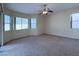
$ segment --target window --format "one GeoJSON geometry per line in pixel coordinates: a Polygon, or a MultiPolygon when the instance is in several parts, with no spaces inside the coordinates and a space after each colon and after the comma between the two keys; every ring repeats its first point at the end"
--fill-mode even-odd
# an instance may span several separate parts
{"type": "Polygon", "coordinates": [[[71,21],[72,23],[71,24],[72,28],[79,28],[79,13],[75,13],[77,14],[73,14],[71,15],[72,19],[71,21]]]}
{"type": "Polygon", "coordinates": [[[25,18],[16,17],[16,30],[27,29],[28,29],[28,20],[29,19],[25,18]]]}
{"type": "Polygon", "coordinates": [[[21,18],[20,17],[16,17],[16,30],[20,30],[21,28],[21,18]]]}
{"type": "Polygon", "coordinates": [[[26,18],[22,18],[22,29],[28,29],[28,19],[26,18]]]}
{"type": "Polygon", "coordinates": [[[10,31],[10,26],[11,20],[11,16],[5,15],[4,16],[4,31],[10,31]]]}
{"type": "Polygon", "coordinates": [[[37,21],[36,23],[36,18],[31,18],[31,27],[32,29],[36,29],[37,21]]]}

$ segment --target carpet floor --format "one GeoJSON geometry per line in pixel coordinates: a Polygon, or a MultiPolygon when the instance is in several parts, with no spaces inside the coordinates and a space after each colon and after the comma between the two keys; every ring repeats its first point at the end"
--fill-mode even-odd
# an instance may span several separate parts
{"type": "Polygon", "coordinates": [[[23,38],[16,40],[12,41],[8,43],[2,47],[0,49],[0,56],[79,56],[79,40],[66,38],[55,36],[45,35],[42,35],[38,36],[34,36],[23,38]]]}

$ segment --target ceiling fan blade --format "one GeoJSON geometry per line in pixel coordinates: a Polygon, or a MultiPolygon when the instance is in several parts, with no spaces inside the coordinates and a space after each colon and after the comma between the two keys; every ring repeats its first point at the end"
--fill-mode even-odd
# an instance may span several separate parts
{"type": "Polygon", "coordinates": [[[53,13],[53,11],[51,10],[49,10],[47,11],[53,13]]]}

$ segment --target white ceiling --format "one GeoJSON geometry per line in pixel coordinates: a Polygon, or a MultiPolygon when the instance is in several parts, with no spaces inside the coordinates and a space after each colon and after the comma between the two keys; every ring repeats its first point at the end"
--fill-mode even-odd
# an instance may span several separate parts
{"type": "MultiPolygon", "coordinates": [[[[30,14],[36,14],[40,13],[42,8],[43,8],[44,3],[5,3],[4,6],[6,8],[11,9],[11,10],[20,12],[30,14]]],[[[75,7],[79,7],[79,3],[50,3],[48,4],[47,4],[49,8],[55,12],[60,11],[66,9],[75,7]]]]}

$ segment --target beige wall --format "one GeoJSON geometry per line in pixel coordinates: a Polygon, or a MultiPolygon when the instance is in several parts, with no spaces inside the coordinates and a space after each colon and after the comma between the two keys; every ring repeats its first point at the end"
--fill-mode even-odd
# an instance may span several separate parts
{"type": "Polygon", "coordinates": [[[42,34],[43,25],[42,21],[43,23],[43,18],[42,20],[43,17],[39,15],[30,15],[17,12],[11,10],[5,9],[5,10],[4,14],[11,15],[16,17],[16,16],[28,18],[30,21],[30,18],[34,17],[37,18],[37,29],[29,29],[31,28],[22,30],[16,30],[12,31],[4,32],[4,43],[10,40],[17,38],[26,36],[31,35],[38,35],[42,34]]]}
{"type": "Polygon", "coordinates": [[[52,15],[51,15],[45,19],[45,30],[44,28],[45,32],[45,33],[50,34],[61,36],[72,38],[74,38],[79,39],[79,29],[73,29],[70,27],[70,23],[71,19],[70,20],[70,15],[74,13],[79,13],[79,8],[73,8],[65,10],[58,12],[52,13],[52,15]]]}

